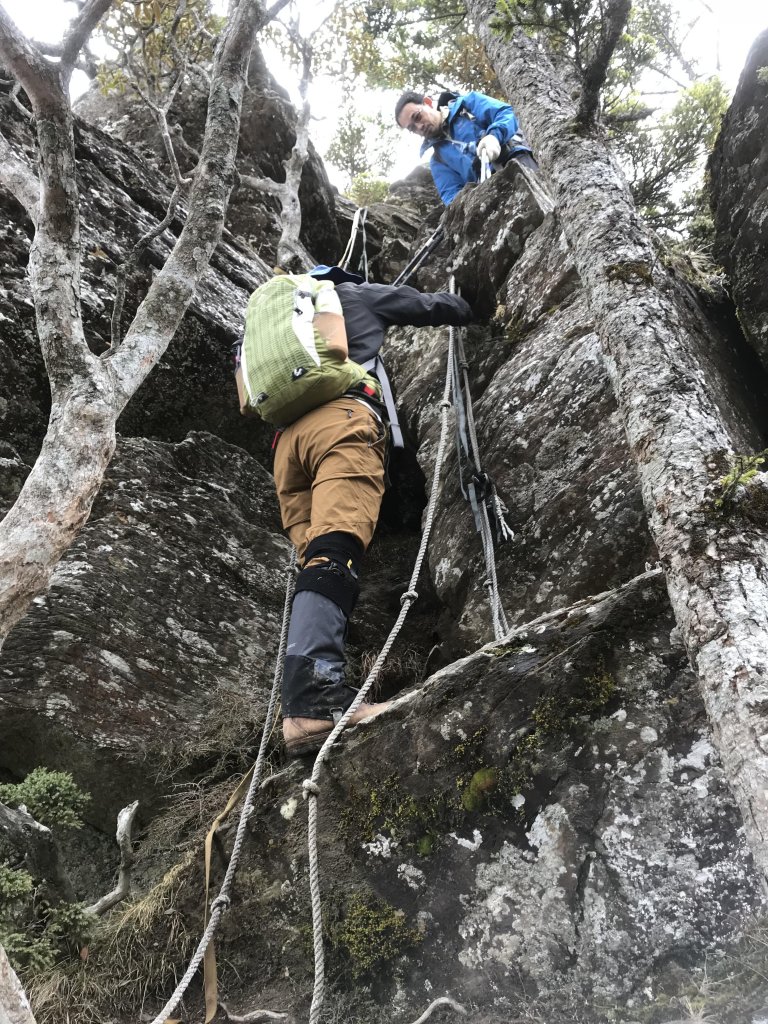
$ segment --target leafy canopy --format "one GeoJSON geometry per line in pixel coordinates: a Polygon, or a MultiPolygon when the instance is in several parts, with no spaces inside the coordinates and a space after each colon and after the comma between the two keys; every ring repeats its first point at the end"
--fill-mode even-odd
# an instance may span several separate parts
{"type": "Polygon", "coordinates": [[[185,68],[209,67],[212,61],[217,38],[226,19],[213,14],[211,0],[187,0],[181,9],[178,0],[115,0],[106,16],[101,22],[98,33],[115,55],[98,68],[97,80],[104,93],[134,88],[157,102],[168,93],[185,68]]]}
{"type": "Polygon", "coordinates": [[[392,122],[386,121],[380,115],[359,114],[354,107],[348,106],[342,115],[335,135],[324,157],[344,173],[349,184],[363,176],[385,176],[391,168],[394,160],[393,143],[399,130],[392,122]]]}

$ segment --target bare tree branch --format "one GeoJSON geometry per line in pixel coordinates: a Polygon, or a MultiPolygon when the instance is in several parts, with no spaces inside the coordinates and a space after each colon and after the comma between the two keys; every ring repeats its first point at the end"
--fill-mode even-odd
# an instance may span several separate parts
{"type": "Polygon", "coordinates": [[[86,912],[96,915],[101,915],[126,898],[130,894],[131,878],[131,872],[134,861],[134,855],[131,832],[135,816],[139,806],[139,802],[135,801],[118,812],[116,839],[120,852],[120,860],[118,884],[112,891],[101,898],[94,904],[86,908],[86,912]]]}
{"type": "Polygon", "coordinates": [[[199,164],[190,196],[187,222],[170,257],[151,285],[120,348],[109,361],[124,405],[169,343],[220,238],[226,207],[235,176],[234,165],[238,142],[239,116],[249,55],[257,31],[267,23],[267,16],[257,0],[241,0],[222,34],[215,59],[205,136],[199,164]]]}
{"type": "Polygon", "coordinates": [[[54,88],[58,78],[56,67],[48,62],[40,53],[19,31],[2,6],[0,6],[0,59],[24,89],[30,99],[34,109],[36,104],[41,107],[49,99],[55,100],[61,89],[54,88]]]}
{"type": "Polygon", "coordinates": [[[61,63],[69,76],[81,50],[85,45],[102,17],[111,5],[112,0],[87,0],[72,22],[62,44],[61,63]]]}
{"type": "Polygon", "coordinates": [[[597,50],[583,73],[583,87],[576,119],[582,126],[594,123],[599,105],[601,91],[605,83],[609,64],[617,44],[624,30],[631,7],[631,0],[610,0],[601,20],[600,41],[597,50]]]}
{"type": "Polygon", "coordinates": [[[263,1022],[274,1020],[284,1020],[288,1018],[288,1013],[269,1011],[270,1010],[257,1009],[244,1015],[236,1015],[231,1013],[225,1003],[220,1002],[219,1007],[226,1017],[230,1024],[263,1024],[263,1022]]]}
{"type": "Polygon", "coordinates": [[[40,193],[36,233],[30,253],[29,276],[42,351],[52,388],[68,384],[74,374],[87,374],[94,361],[85,342],[80,307],[80,251],[79,200],[76,182],[72,117],[65,82],[59,73],[59,65],[52,65],[30,45],[0,6],[0,58],[13,72],[29,97],[35,117],[40,157],[40,193]]]}
{"type": "Polygon", "coordinates": [[[140,255],[145,250],[152,240],[160,236],[173,220],[181,193],[181,189],[177,186],[172,195],[164,218],[157,225],[142,236],[117,270],[116,278],[115,297],[111,322],[111,350],[116,350],[121,341],[121,327],[120,323],[125,294],[125,284],[128,273],[137,262],[140,255]]]}
{"type": "Polygon", "coordinates": [[[650,117],[656,112],[658,108],[642,107],[638,107],[633,110],[614,114],[608,114],[603,116],[603,123],[610,126],[640,122],[650,117]]]}
{"type": "Polygon", "coordinates": [[[242,183],[253,189],[275,195],[281,203],[281,233],[277,247],[277,261],[285,269],[308,269],[311,264],[311,258],[300,241],[302,218],[299,191],[303,169],[308,153],[311,112],[308,97],[308,91],[312,81],[314,54],[312,40],[332,14],[332,9],[308,37],[302,37],[299,28],[299,14],[295,16],[290,25],[283,25],[301,56],[302,75],[299,87],[302,104],[297,118],[295,143],[287,159],[283,161],[286,175],[285,182],[280,183],[267,179],[244,175],[240,179],[242,183]]]}
{"type": "Polygon", "coordinates": [[[257,192],[264,192],[279,197],[283,194],[284,184],[273,180],[269,178],[258,178],[251,175],[239,174],[239,182],[245,185],[249,188],[257,192]]]}
{"type": "Polygon", "coordinates": [[[22,103],[20,98],[20,94],[23,90],[19,82],[15,82],[11,91],[11,98],[15,106],[25,119],[31,121],[32,119],[32,111],[22,103]]]}
{"type": "MultiPolygon", "coordinates": [[[[156,276],[121,347],[110,360],[93,356],[85,342],[80,305],[80,244],[72,114],[58,65],[49,64],[26,40],[0,6],[0,60],[23,85],[33,107],[39,147],[41,192],[36,233],[30,253],[29,275],[40,341],[52,392],[51,416],[41,451],[15,503],[0,524],[0,642],[25,613],[30,601],[47,588],[54,568],[87,519],[115,447],[115,424],[118,415],[169,344],[219,241],[234,178],[241,109],[248,63],[255,35],[270,20],[258,0],[241,0],[220,37],[214,64],[204,142],[192,192],[188,220],[166,264],[156,276]]],[[[81,40],[101,6],[86,0],[74,39],[81,40]]],[[[272,10],[281,9],[288,0],[279,0],[272,10]]]]}

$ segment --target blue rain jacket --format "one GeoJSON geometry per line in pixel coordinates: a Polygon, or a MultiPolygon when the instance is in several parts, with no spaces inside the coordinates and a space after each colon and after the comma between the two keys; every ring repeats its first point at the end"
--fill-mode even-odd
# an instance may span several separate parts
{"type": "Polygon", "coordinates": [[[503,149],[496,166],[502,166],[517,153],[531,153],[530,149],[521,133],[515,113],[510,105],[479,92],[473,91],[459,97],[450,104],[448,117],[444,124],[444,136],[423,141],[420,152],[423,156],[429,149],[433,149],[430,167],[434,181],[444,204],[449,205],[466,183],[479,181],[479,161],[476,154],[476,144],[487,134],[496,135],[503,149]]]}

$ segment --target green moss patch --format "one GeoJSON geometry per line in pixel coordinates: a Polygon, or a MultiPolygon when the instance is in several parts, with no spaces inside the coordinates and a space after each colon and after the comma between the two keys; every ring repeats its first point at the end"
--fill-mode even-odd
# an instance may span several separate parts
{"type": "Polygon", "coordinates": [[[421,933],[409,925],[403,912],[381,900],[367,896],[355,895],[350,902],[344,919],[336,935],[336,944],[347,956],[352,977],[359,978],[393,962],[405,953],[411,950],[421,942],[421,933]]]}

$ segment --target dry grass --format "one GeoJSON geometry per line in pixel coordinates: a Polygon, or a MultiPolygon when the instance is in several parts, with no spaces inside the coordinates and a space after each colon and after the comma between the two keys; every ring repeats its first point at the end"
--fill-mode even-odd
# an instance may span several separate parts
{"type": "MultiPolygon", "coordinates": [[[[391,694],[409,686],[418,685],[422,680],[425,662],[424,652],[414,648],[407,648],[401,651],[390,652],[369,695],[372,701],[384,692],[391,694]]],[[[356,655],[350,651],[348,678],[357,686],[362,686],[373,668],[379,654],[378,650],[364,650],[356,655]]]]}
{"type": "Polygon", "coordinates": [[[191,880],[193,856],[187,854],[143,897],[133,901],[111,915],[103,925],[86,960],[60,965],[44,977],[26,979],[30,1001],[39,1024],[107,1024],[125,1014],[139,1015],[146,1003],[167,997],[183,972],[196,942],[200,922],[190,923],[181,908],[188,902],[187,890],[200,884],[191,880]]]}
{"type": "Polygon", "coordinates": [[[247,769],[258,748],[267,708],[267,701],[263,693],[250,695],[228,690],[218,689],[208,697],[201,725],[185,738],[164,746],[156,755],[158,782],[163,783],[173,782],[192,774],[200,785],[247,769]]]}

